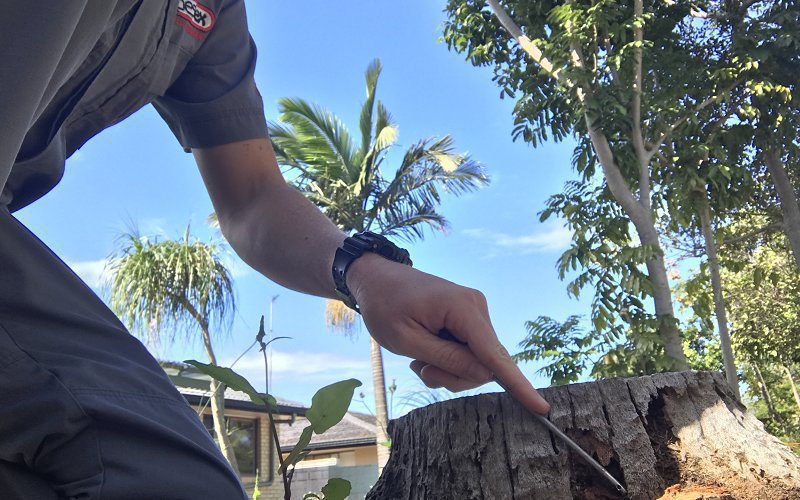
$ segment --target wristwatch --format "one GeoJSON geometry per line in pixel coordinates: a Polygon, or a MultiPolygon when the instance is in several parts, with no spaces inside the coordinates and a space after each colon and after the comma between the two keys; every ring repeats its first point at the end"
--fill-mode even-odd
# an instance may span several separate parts
{"type": "Polygon", "coordinates": [[[332,270],[336,294],[340,300],[355,311],[360,313],[356,300],[346,284],[346,274],[349,266],[366,252],[372,252],[392,261],[411,266],[413,265],[408,251],[397,246],[383,236],[369,231],[365,231],[354,235],[345,239],[342,245],[335,253],[332,270]]]}

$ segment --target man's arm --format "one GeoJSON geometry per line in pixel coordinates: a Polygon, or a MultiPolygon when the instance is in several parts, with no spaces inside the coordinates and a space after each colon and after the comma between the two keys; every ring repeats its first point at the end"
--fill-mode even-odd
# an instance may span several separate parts
{"type": "MultiPolygon", "coordinates": [[[[465,390],[488,382],[494,373],[520,401],[533,412],[546,413],[550,407],[536,392],[498,341],[490,320],[485,297],[479,292],[368,253],[355,261],[347,273],[347,283],[357,300],[370,333],[382,346],[395,353],[414,358],[411,367],[428,387],[445,387],[453,391],[465,390]],[[467,345],[441,340],[434,334],[445,327],[467,345]]],[[[346,236],[299,192],[285,183],[268,139],[256,139],[193,151],[220,222],[221,230],[239,256],[252,267],[281,285],[306,293],[333,298],[334,285],[331,270],[334,254],[346,236]]]]}

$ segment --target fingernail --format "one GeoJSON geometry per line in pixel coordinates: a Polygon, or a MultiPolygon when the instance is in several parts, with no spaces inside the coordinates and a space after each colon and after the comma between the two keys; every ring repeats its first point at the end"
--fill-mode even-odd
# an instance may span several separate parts
{"type": "Polygon", "coordinates": [[[541,408],[540,413],[545,414],[549,413],[551,407],[549,403],[537,393],[537,397],[539,401],[539,404],[541,408]]]}

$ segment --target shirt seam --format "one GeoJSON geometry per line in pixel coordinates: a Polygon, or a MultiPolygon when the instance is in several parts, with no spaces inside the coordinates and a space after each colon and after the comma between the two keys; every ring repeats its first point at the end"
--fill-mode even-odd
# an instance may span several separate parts
{"type": "Polygon", "coordinates": [[[181,125],[189,125],[214,121],[223,118],[234,118],[244,115],[256,115],[263,114],[263,109],[256,107],[241,107],[237,108],[233,108],[212,112],[208,112],[195,115],[182,115],[178,117],[178,120],[181,125]]]}
{"type": "Polygon", "coordinates": [[[183,406],[187,403],[182,399],[178,400],[165,396],[143,393],[122,391],[109,389],[86,387],[73,387],[72,390],[75,394],[103,394],[120,398],[154,400],[163,401],[181,406],[183,406]]]}

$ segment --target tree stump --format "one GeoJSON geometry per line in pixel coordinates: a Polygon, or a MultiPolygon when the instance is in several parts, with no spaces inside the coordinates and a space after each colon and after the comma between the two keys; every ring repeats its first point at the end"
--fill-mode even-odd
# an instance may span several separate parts
{"type": "MultiPolygon", "coordinates": [[[[550,419],[609,470],[627,489],[629,499],[671,498],[763,499],[800,498],[800,457],[765,431],[762,424],[735,400],[722,375],[715,372],[680,372],[625,379],[614,379],[542,389],[542,395],[552,404],[550,419]]],[[[488,500],[581,498],[586,499],[620,498],[619,494],[598,474],[506,394],[496,393],[451,400],[415,410],[393,422],[391,458],[367,499],[484,499],[488,500]]]]}

